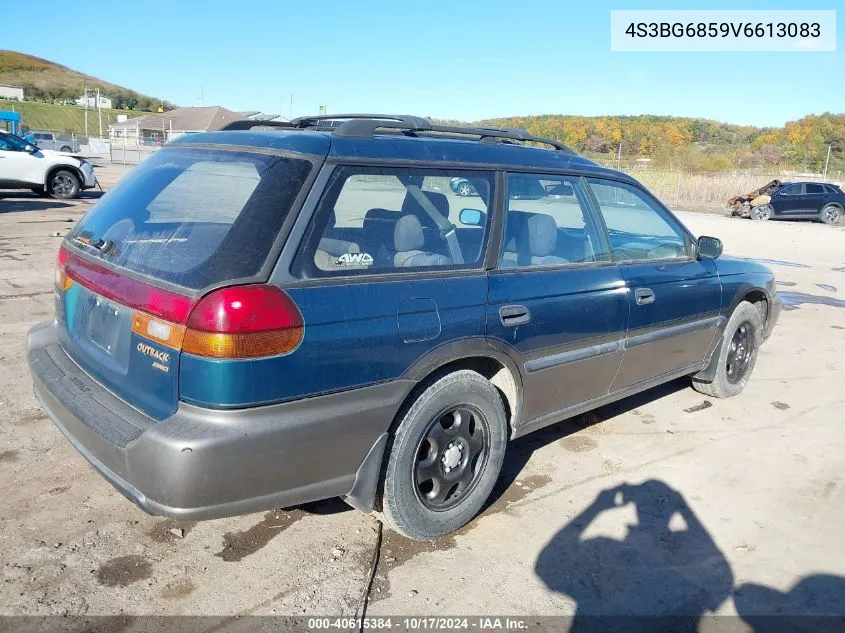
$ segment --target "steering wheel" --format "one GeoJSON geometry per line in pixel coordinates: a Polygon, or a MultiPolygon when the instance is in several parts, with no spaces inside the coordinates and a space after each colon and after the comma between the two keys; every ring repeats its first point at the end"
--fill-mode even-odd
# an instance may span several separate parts
{"type": "Polygon", "coordinates": [[[666,259],[675,258],[683,256],[683,253],[677,245],[670,243],[663,243],[652,248],[648,251],[647,258],[650,259],[666,259]]]}

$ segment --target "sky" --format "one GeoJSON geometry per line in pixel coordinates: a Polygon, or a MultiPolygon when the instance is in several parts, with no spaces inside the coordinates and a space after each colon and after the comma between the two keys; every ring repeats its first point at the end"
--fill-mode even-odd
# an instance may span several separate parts
{"type": "MultiPolygon", "coordinates": [[[[290,115],[296,116],[316,113],[322,104],[331,112],[389,112],[470,121],[497,117],[538,114],[614,115],[654,114],[699,117],[740,124],[777,126],[811,113],[845,112],[845,56],[838,52],[610,52],[610,9],[801,9],[804,2],[672,2],[489,0],[357,2],[250,2],[241,9],[237,3],[183,1],[145,5],[87,1],[85,11],[44,10],[56,0],[0,0],[0,15],[15,17],[21,28],[12,28],[6,19],[0,47],[39,56],[111,82],[182,105],[220,105],[233,110],[253,110],[290,115]]],[[[840,47],[845,45],[845,7],[840,0],[817,0],[809,9],[836,9],[840,47]]]]}

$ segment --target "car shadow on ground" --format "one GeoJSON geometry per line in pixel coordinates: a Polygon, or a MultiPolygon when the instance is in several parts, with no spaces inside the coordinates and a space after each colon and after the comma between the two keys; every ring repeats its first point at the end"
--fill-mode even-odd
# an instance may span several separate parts
{"type": "MultiPolygon", "coordinates": [[[[845,578],[821,574],[805,577],[786,593],[749,582],[734,588],[734,575],[724,554],[681,494],[662,481],[650,480],[638,485],[625,484],[601,491],[590,505],[563,526],[542,550],[535,564],[536,575],[552,590],[567,595],[577,603],[570,632],[599,631],[692,631],[721,629],[702,625],[702,618],[715,611],[727,600],[732,599],[739,615],[757,633],[776,631],[845,631],[845,578]],[[625,534],[622,539],[605,536],[601,530],[590,529],[598,517],[632,505],[637,520],[629,524],[630,512],[612,514],[602,520],[602,529],[625,534]]],[[[721,624],[729,623],[727,615],[721,624]]]]}
{"type": "Polygon", "coordinates": [[[484,507],[486,509],[495,503],[512,485],[520,476],[535,450],[602,422],[610,418],[621,415],[682,390],[690,388],[689,379],[681,378],[658,386],[604,406],[533,432],[510,443],[506,451],[500,475],[494,488],[484,507]]]}
{"type": "Polygon", "coordinates": [[[34,211],[49,211],[75,207],[72,203],[53,199],[45,198],[35,195],[28,196],[0,194],[0,213],[34,211]]]}
{"type": "MultiPolygon", "coordinates": [[[[480,514],[495,504],[520,476],[535,450],[608,419],[630,411],[681,390],[689,388],[689,379],[678,379],[575,417],[554,424],[511,442],[507,449],[499,477],[480,514]]],[[[332,514],[353,510],[341,498],[326,500],[295,507],[311,514],[332,514]]]]}

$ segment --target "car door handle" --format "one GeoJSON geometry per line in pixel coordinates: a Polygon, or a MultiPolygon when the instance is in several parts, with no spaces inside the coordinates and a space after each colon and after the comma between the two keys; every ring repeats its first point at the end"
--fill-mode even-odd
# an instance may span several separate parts
{"type": "Polygon", "coordinates": [[[518,326],[530,322],[531,316],[529,309],[525,306],[521,305],[507,305],[500,307],[499,314],[502,325],[507,326],[518,326]]]}
{"type": "Polygon", "coordinates": [[[636,302],[639,305],[645,305],[653,303],[655,300],[655,294],[651,289],[647,288],[637,288],[634,293],[636,302]]]}

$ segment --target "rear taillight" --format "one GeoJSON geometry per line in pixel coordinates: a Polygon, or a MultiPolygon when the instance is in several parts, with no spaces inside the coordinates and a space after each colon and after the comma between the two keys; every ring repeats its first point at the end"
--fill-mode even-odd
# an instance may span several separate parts
{"type": "Polygon", "coordinates": [[[65,269],[71,254],[62,246],[59,250],[56,261],[55,284],[57,288],[63,292],[69,289],[73,282],[65,273],[65,269]]]}
{"type": "Polygon", "coordinates": [[[303,321],[298,308],[284,292],[272,285],[247,285],[219,289],[203,297],[194,307],[190,315],[182,344],[182,351],[199,356],[218,358],[249,358],[287,353],[295,349],[303,338],[303,321]]]}
{"type": "Polygon", "coordinates": [[[213,291],[198,300],[142,282],[81,258],[62,247],[57,257],[56,286],[65,291],[75,282],[107,298],[135,309],[131,329],[138,335],[176,350],[199,356],[223,359],[253,358],[283,354],[294,350],[302,340],[304,333],[302,316],[297,307],[287,294],[275,286],[262,284],[227,287],[213,291]]]}

